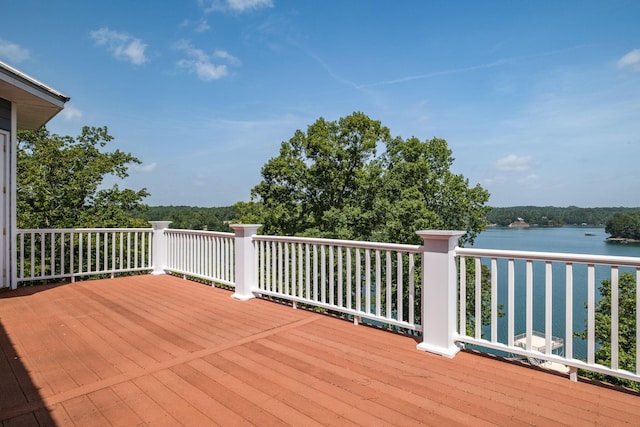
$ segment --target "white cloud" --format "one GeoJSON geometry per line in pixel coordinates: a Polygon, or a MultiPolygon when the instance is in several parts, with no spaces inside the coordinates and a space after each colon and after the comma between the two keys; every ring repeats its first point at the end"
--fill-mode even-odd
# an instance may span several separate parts
{"type": "Polygon", "coordinates": [[[520,156],[513,154],[511,154],[498,160],[493,164],[493,168],[500,171],[507,172],[522,172],[530,170],[534,165],[533,158],[530,156],[520,156]]]}
{"type": "Polygon", "coordinates": [[[267,7],[273,7],[273,0],[200,0],[199,3],[201,7],[205,10],[205,13],[209,13],[215,11],[229,11],[241,13],[267,7]]]}
{"type": "Polygon", "coordinates": [[[265,7],[273,7],[273,3],[272,0],[225,0],[229,8],[235,11],[244,12],[242,11],[257,9],[265,7]]]}
{"type": "Polygon", "coordinates": [[[90,33],[91,37],[98,46],[106,46],[109,51],[118,59],[125,60],[137,65],[141,65],[147,61],[145,54],[146,45],[139,39],[133,37],[125,33],[109,30],[106,26],[90,33]]]}
{"type": "Polygon", "coordinates": [[[232,65],[238,65],[240,64],[240,60],[236,57],[223,50],[217,50],[214,52],[214,56],[221,59],[225,60],[232,65]]]}
{"type": "Polygon", "coordinates": [[[640,49],[636,49],[629,52],[621,58],[619,59],[618,63],[618,67],[622,68],[625,67],[631,67],[632,69],[640,71],[640,49]]]}
{"type": "MultiPolygon", "coordinates": [[[[216,80],[226,76],[229,74],[227,66],[223,64],[219,65],[214,64],[210,55],[209,55],[201,49],[193,47],[188,41],[181,41],[176,46],[176,48],[186,54],[187,58],[182,59],[177,62],[178,66],[196,74],[198,78],[204,81],[216,80]]],[[[241,62],[235,57],[223,50],[216,50],[213,55],[215,58],[219,58],[228,62],[232,65],[237,65],[241,62]]]]}
{"type": "Polygon", "coordinates": [[[157,166],[157,163],[153,162],[153,163],[139,165],[137,164],[132,165],[131,168],[133,171],[146,173],[155,170],[157,166]]]}
{"type": "Polygon", "coordinates": [[[83,114],[82,113],[79,109],[72,105],[66,105],[65,107],[60,114],[64,120],[71,120],[79,118],[81,118],[83,114]]]}
{"type": "Polygon", "coordinates": [[[203,33],[210,30],[210,26],[207,20],[204,17],[198,20],[190,20],[186,19],[181,22],[180,26],[187,28],[192,28],[194,32],[199,33],[203,33]]]}
{"type": "Polygon", "coordinates": [[[539,182],[540,181],[540,177],[538,175],[534,174],[529,174],[529,175],[522,177],[518,182],[521,184],[534,184],[539,182]]]}
{"type": "Polygon", "coordinates": [[[202,19],[196,23],[195,26],[194,31],[198,33],[202,33],[207,31],[210,29],[210,25],[208,23],[205,19],[202,19]]]}
{"type": "Polygon", "coordinates": [[[22,62],[30,58],[30,53],[28,49],[24,48],[19,45],[6,40],[0,39],[0,57],[5,58],[9,61],[15,63],[22,62]]]}
{"type": "Polygon", "coordinates": [[[214,12],[227,12],[239,14],[256,10],[268,7],[273,7],[273,0],[198,0],[198,4],[204,13],[204,17],[198,21],[191,21],[185,20],[182,25],[185,26],[192,27],[196,33],[203,33],[209,30],[210,26],[207,20],[207,15],[214,12]]]}

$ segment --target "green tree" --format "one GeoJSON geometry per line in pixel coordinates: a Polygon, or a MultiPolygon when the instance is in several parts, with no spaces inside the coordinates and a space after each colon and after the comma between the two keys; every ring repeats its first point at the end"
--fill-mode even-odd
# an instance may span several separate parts
{"type": "Polygon", "coordinates": [[[18,131],[17,158],[17,220],[19,228],[109,227],[141,226],[143,221],[132,218],[131,213],[135,210],[143,209],[142,199],[148,195],[146,189],[139,190],[121,189],[116,184],[109,188],[102,188],[103,179],[109,175],[125,179],[129,164],[139,164],[140,160],[130,154],[117,150],[106,152],[101,150],[114,138],[108,134],[107,127],[83,127],[82,132],[77,138],[52,134],[45,128],[34,131],[18,131]]]}
{"type": "Polygon", "coordinates": [[[472,242],[479,232],[484,229],[486,213],[490,209],[484,205],[488,201],[489,193],[479,185],[470,188],[469,181],[462,176],[452,173],[450,169],[454,159],[445,139],[435,138],[423,142],[414,137],[406,140],[395,138],[389,142],[383,160],[384,171],[381,194],[376,199],[384,214],[379,216],[384,220],[379,229],[382,240],[412,243],[420,243],[415,231],[423,229],[449,229],[466,230],[466,235],[460,240],[464,242],[472,242]]]}
{"type": "Polygon", "coordinates": [[[640,240],[640,211],[633,212],[619,213],[612,216],[606,223],[605,231],[615,238],[623,238],[640,240]]]}
{"type": "Polygon", "coordinates": [[[489,193],[478,185],[472,188],[462,175],[455,175],[449,170],[454,160],[445,140],[436,138],[422,142],[416,138],[405,139],[391,137],[389,129],[362,113],[357,112],[333,122],[320,118],[304,132],[298,130],[290,140],[282,143],[279,155],[269,160],[262,169],[262,181],[252,189],[252,203],[236,205],[242,222],[261,222],[264,234],[303,235],[308,236],[408,243],[418,243],[419,239],[415,232],[420,229],[461,229],[467,231],[462,243],[471,241],[484,227],[489,193]],[[383,155],[378,155],[378,149],[387,148],[383,155]]]}
{"type": "MultiPolygon", "coordinates": [[[[619,275],[618,286],[618,350],[619,368],[632,372],[636,372],[635,356],[637,347],[636,336],[636,275],[627,271],[619,275]]],[[[599,289],[601,297],[596,304],[595,311],[595,338],[597,345],[595,357],[596,363],[607,366],[611,366],[611,318],[612,296],[611,280],[607,279],[602,281],[599,289]]],[[[633,381],[588,371],[580,372],[587,377],[635,389],[640,391],[640,383],[633,381]]],[[[587,340],[587,329],[576,335],[587,340]]]]}
{"type": "Polygon", "coordinates": [[[167,220],[171,221],[170,228],[178,229],[201,230],[230,232],[231,230],[228,224],[232,219],[236,217],[236,210],[233,206],[225,207],[203,207],[181,206],[151,206],[146,209],[135,214],[148,221],[163,220],[167,220]]]}
{"type": "Polygon", "coordinates": [[[359,112],[335,122],[330,122],[321,118],[308,127],[307,133],[298,130],[290,140],[282,143],[279,155],[266,163],[262,169],[263,180],[252,191],[252,200],[258,203],[260,207],[242,205],[238,207],[242,214],[251,211],[254,217],[259,213],[263,233],[358,239],[368,239],[377,220],[372,222],[374,192],[368,191],[380,177],[380,170],[374,162],[378,145],[386,143],[390,138],[389,130],[376,121],[370,119],[359,112]]]}
{"type": "Polygon", "coordinates": [[[575,206],[562,207],[544,206],[546,207],[528,206],[518,206],[514,207],[494,207],[487,213],[486,222],[502,226],[507,226],[518,218],[523,218],[525,222],[533,225],[546,226],[580,225],[585,224],[591,226],[600,226],[605,225],[615,214],[624,214],[638,212],[639,208],[621,207],[579,208],[575,206]]]}
{"type": "MultiPolygon", "coordinates": [[[[306,132],[298,130],[291,139],[281,144],[279,155],[269,160],[262,169],[262,181],[252,189],[252,202],[236,204],[240,222],[264,224],[260,232],[275,235],[289,235],[419,244],[420,239],[415,232],[422,229],[461,229],[467,232],[461,243],[471,242],[484,227],[489,193],[480,186],[470,187],[468,180],[450,171],[453,161],[452,153],[444,139],[435,138],[423,141],[413,137],[407,140],[392,137],[389,129],[362,113],[357,112],[336,121],[327,121],[321,118],[307,128],[306,132]]],[[[483,296],[487,296],[487,273],[483,272],[483,296]]],[[[488,304],[483,301],[483,321],[489,318],[488,304]]],[[[408,307],[409,294],[406,294],[404,307],[408,307]]],[[[397,267],[394,260],[391,265],[394,271],[397,267]]],[[[467,317],[473,322],[473,311],[467,317]]]]}

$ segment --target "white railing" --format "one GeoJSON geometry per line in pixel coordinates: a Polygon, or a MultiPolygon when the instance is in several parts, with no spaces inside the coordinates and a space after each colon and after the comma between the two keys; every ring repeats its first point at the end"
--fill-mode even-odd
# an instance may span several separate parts
{"type": "Polygon", "coordinates": [[[301,304],[351,316],[356,323],[362,320],[422,332],[419,349],[451,357],[459,350],[455,343],[463,343],[537,361],[547,361],[569,367],[571,379],[576,379],[577,367],[640,382],[640,352],[630,355],[635,362],[631,370],[623,369],[620,334],[628,321],[620,323],[619,278],[629,272],[635,276],[635,318],[630,320],[636,336],[630,339],[640,344],[640,258],[457,248],[458,238],[464,233],[453,231],[418,231],[424,242],[421,246],[338,240],[256,235],[260,225],[233,225],[234,233],[168,229],[168,221],[154,221],[151,229],[60,229],[17,230],[15,282],[108,275],[140,271],[161,274],[167,272],[235,287],[233,297],[242,300],[265,296],[291,301],[294,307],[301,304]],[[611,361],[607,366],[595,361],[598,349],[596,305],[600,298],[599,285],[605,279],[610,280],[612,300],[610,313],[611,361]]]}
{"type": "Polygon", "coordinates": [[[126,229],[100,228],[102,229],[17,229],[16,247],[18,252],[16,260],[15,279],[17,283],[29,281],[70,278],[73,282],[77,276],[108,275],[112,277],[118,274],[151,270],[151,260],[152,230],[143,228],[126,229]]]}
{"type": "Polygon", "coordinates": [[[342,313],[353,316],[356,323],[362,318],[411,330],[423,330],[417,321],[420,311],[419,276],[420,246],[323,239],[273,236],[255,236],[256,247],[255,260],[257,267],[257,293],[342,313]]]}
{"type": "Polygon", "coordinates": [[[635,328],[635,342],[640,344],[640,292],[640,258],[553,253],[492,250],[457,248],[456,253],[459,258],[459,341],[466,343],[532,359],[552,362],[569,368],[575,380],[575,369],[580,368],[640,382],[640,353],[635,345],[636,353],[631,356],[635,362],[633,372],[620,368],[620,323],[619,276],[626,271],[635,277],[636,286],[635,305],[635,319],[630,319],[635,328]],[[596,362],[597,343],[596,329],[607,325],[596,325],[596,303],[601,298],[598,288],[602,280],[611,280],[611,308],[610,312],[611,362],[608,367],[596,362]],[[482,305],[482,264],[488,268],[490,276],[485,293],[490,295],[490,303],[482,305]],[[475,274],[468,284],[466,274],[467,260],[471,260],[475,274]],[[470,302],[466,290],[472,290],[476,299],[470,302]],[[473,312],[468,316],[467,304],[472,304],[473,312]],[[586,331],[586,340],[575,335],[586,331]],[[505,317],[499,317],[499,309],[502,305],[505,317]],[[483,326],[480,320],[484,317],[488,324],[483,326]]]}
{"type": "Polygon", "coordinates": [[[234,234],[217,232],[173,229],[164,229],[166,244],[166,260],[165,271],[201,279],[230,286],[235,286],[235,261],[234,234]]]}

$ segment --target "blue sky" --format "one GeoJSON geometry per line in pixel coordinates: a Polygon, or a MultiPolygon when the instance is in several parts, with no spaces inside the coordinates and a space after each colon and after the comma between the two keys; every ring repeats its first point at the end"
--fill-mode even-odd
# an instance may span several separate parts
{"type": "Polygon", "coordinates": [[[333,121],[359,110],[388,127],[394,136],[447,139],[455,160],[452,170],[490,190],[492,206],[536,205],[573,206],[640,206],[640,2],[635,0],[487,1],[440,2],[424,0],[389,1],[199,0],[134,1],[4,0],[0,36],[0,59],[71,97],[66,109],[47,125],[53,133],[77,136],[84,125],[107,126],[114,137],[111,147],[130,152],[142,160],[122,185],[150,190],[149,205],[225,206],[249,198],[251,188],[259,182],[261,165],[278,154],[280,144],[321,117],[333,121]]]}

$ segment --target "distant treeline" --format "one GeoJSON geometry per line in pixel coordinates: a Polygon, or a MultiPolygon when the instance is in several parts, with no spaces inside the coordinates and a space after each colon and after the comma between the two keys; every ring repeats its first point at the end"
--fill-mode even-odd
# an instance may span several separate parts
{"type": "Polygon", "coordinates": [[[612,238],[629,239],[636,241],[640,241],[640,210],[633,212],[617,213],[606,223],[605,231],[610,234],[612,238]]]}
{"type": "MultiPolygon", "coordinates": [[[[507,226],[520,218],[531,225],[546,226],[556,226],[575,225],[604,226],[615,214],[640,213],[640,208],[615,207],[582,208],[573,206],[567,207],[553,207],[518,206],[514,207],[495,207],[487,214],[486,219],[489,224],[495,224],[499,226],[507,226]]],[[[171,221],[170,228],[217,231],[231,231],[228,222],[237,217],[235,206],[221,207],[163,206],[150,206],[146,211],[136,212],[135,216],[148,221],[153,220],[166,220],[171,221]]]]}
{"type": "Polygon", "coordinates": [[[608,220],[612,218],[614,214],[623,214],[640,211],[640,207],[633,208],[623,207],[610,207],[582,208],[573,206],[565,207],[554,207],[518,206],[516,207],[495,207],[487,214],[486,219],[489,224],[495,224],[499,226],[507,226],[520,218],[531,225],[546,226],[557,226],[574,225],[605,226],[608,220]]]}
{"type": "Polygon", "coordinates": [[[232,231],[227,223],[237,215],[234,206],[224,207],[210,207],[172,206],[150,206],[145,211],[137,212],[136,216],[149,221],[164,220],[171,221],[170,228],[179,229],[218,231],[223,231],[227,232],[232,231]]]}

